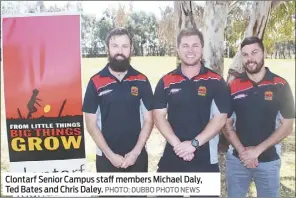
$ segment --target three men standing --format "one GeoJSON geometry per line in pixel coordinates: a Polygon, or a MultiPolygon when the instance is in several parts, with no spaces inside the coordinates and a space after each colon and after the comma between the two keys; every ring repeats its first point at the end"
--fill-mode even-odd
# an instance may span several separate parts
{"type": "Polygon", "coordinates": [[[228,87],[220,75],[205,67],[202,58],[204,42],[202,33],[196,29],[182,29],[177,38],[177,52],[182,62],[176,69],[163,76],[158,82],[153,96],[150,83],[146,76],[134,69],[130,64],[132,44],[131,36],[125,28],[116,28],[110,32],[107,42],[109,61],[103,70],[91,77],[86,90],[83,106],[87,129],[97,146],[97,172],[148,172],[148,158],[145,145],[153,126],[153,116],[156,126],[167,141],[163,155],[158,163],[158,172],[219,172],[218,153],[219,132],[226,123],[226,129],[225,134],[231,145],[226,157],[226,169],[227,189],[229,197],[238,197],[246,195],[250,183],[253,178],[257,188],[258,196],[273,197],[279,195],[280,162],[280,147],[278,143],[291,133],[295,114],[293,97],[289,86],[286,80],[270,71],[264,64],[264,49],[262,41],[256,37],[246,38],[241,45],[242,60],[246,72],[232,81],[228,87]]]}

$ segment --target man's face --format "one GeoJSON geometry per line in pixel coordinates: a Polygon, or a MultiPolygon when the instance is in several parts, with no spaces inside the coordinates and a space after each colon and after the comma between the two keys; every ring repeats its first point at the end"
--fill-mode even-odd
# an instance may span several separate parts
{"type": "Polygon", "coordinates": [[[131,46],[129,38],[127,35],[118,35],[110,38],[108,49],[109,54],[108,56],[111,69],[118,72],[123,72],[127,70],[130,64],[131,48],[131,46]]]}
{"type": "Polygon", "coordinates": [[[257,43],[253,43],[255,44],[246,45],[241,49],[242,57],[242,62],[243,66],[246,71],[247,72],[251,74],[255,74],[259,72],[263,66],[264,64],[264,55],[262,50],[257,43]]]}
{"type": "Polygon", "coordinates": [[[181,38],[181,41],[178,47],[177,51],[180,58],[183,64],[187,66],[193,66],[199,63],[201,59],[202,55],[202,47],[201,42],[198,36],[197,35],[193,35],[191,36],[185,36],[181,38]]]}

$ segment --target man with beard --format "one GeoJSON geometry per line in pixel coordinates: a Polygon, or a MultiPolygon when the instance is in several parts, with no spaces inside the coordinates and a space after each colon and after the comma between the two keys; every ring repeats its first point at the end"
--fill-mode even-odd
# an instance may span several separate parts
{"type": "Polygon", "coordinates": [[[153,112],[156,126],[167,141],[163,155],[158,164],[158,172],[219,172],[218,159],[218,151],[219,131],[225,124],[230,108],[230,95],[225,82],[220,75],[205,67],[202,61],[202,53],[204,45],[203,34],[198,30],[193,28],[191,29],[183,29],[179,34],[177,38],[177,51],[182,63],[174,70],[163,76],[158,83],[154,95],[154,108],[153,112]]]}
{"type": "Polygon", "coordinates": [[[116,28],[109,33],[107,40],[107,45],[109,62],[101,71],[91,77],[87,86],[83,106],[83,110],[85,113],[85,120],[87,129],[96,144],[97,148],[96,164],[97,172],[148,172],[148,156],[145,147],[146,142],[151,132],[153,126],[152,107],[153,94],[150,83],[146,76],[134,69],[130,64],[130,60],[132,48],[132,41],[129,32],[124,28],[116,28]]]}
{"type": "Polygon", "coordinates": [[[269,68],[264,66],[264,47],[262,41],[256,37],[247,37],[241,44],[242,61],[245,71],[242,75],[233,80],[229,85],[231,93],[232,108],[233,112],[232,117],[227,120],[225,136],[229,141],[231,145],[226,156],[226,173],[228,197],[245,197],[252,179],[255,183],[258,197],[278,197],[280,186],[280,169],[281,165],[280,154],[280,147],[279,143],[292,132],[293,122],[295,117],[294,102],[291,90],[286,80],[270,71],[269,68]]]}

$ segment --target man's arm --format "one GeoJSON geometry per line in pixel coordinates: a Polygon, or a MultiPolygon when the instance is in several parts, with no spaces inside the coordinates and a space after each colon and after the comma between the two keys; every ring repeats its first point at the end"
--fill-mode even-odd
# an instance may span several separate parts
{"type": "Polygon", "coordinates": [[[153,116],[155,124],[158,129],[170,145],[174,146],[180,143],[179,139],[175,134],[171,126],[166,117],[167,115],[167,107],[168,99],[165,88],[163,79],[160,79],[156,86],[154,94],[153,105],[153,116]]]}
{"type": "Polygon", "coordinates": [[[124,158],[123,157],[119,155],[114,153],[109,147],[103,136],[103,135],[99,128],[97,127],[96,122],[97,116],[94,114],[89,113],[85,113],[85,117],[86,127],[88,132],[100,150],[102,150],[102,151],[106,157],[115,167],[119,168],[123,162],[124,158]]]}
{"type": "Polygon", "coordinates": [[[286,81],[283,86],[280,90],[280,93],[277,94],[278,98],[275,98],[278,100],[279,104],[279,112],[281,115],[281,125],[275,130],[271,136],[270,136],[264,141],[255,147],[251,147],[251,149],[248,149],[240,155],[241,160],[244,161],[258,157],[258,156],[272,146],[280,142],[281,141],[290,134],[292,133],[293,129],[293,122],[295,118],[295,108],[294,99],[289,85],[286,81]]]}
{"type": "Polygon", "coordinates": [[[280,142],[285,138],[292,133],[293,129],[293,125],[294,119],[283,119],[282,121],[282,125],[269,137],[264,141],[258,145],[249,149],[248,149],[245,151],[239,156],[242,162],[244,162],[250,159],[254,159],[258,157],[258,156],[269,148],[280,142]]]}
{"type": "Polygon", "coordinates": [[[113,153],[113,152],[109,147],[96,123],[97,119],[96,111],[97,111],[99,104],[99,100],[97,90],[92,80],[90,80],[87,86],[83,103],[83,105],[82,109],[85,114],[85,121],[87,130],[90,135],[96,144],[102,151],[107,158],[115,167],[119,167],[122,163],[123,161],[123,157],[117,154],[113,153]]]}
{"type": "Polygon", "coordinates": [[[157,109],[153,110],[153,114],[154,120],[156,126],[159,130],[162,135],[163,135],[170,145],[174,146],[173,147],[177,145],[181,142],[177,136],[175,134],[171,126],[166,118],[167,113],[167,109],[165,108],[163,109],[157,109]]]}
{"type": "Polygon", "coordinates": [[[283,119],[282,121],[282,125],[268,138],[257,146],[258,151],[260,154],[262,153],[269,148],[274,145],[280,142],[285,138],[292,133],[293,129],[293,125],[294,119],[283,119]]]}
{"type": "Polygon", "coordinates": [[[125,159],[121,167],[122,168],[126,168],[132,165],[134,165],[138,157],[141,153],[151,133],[154,124],[153,121],[152,111],[153,107],[153,94],[152,89],[150,83],[148,79],[147,78],[145,83],[141,84],[140,89],[141,100],[140,103],[140,111],[142,112],[143,116],[143,126],[140,132],[139,137],[135,146],[130,152],[125,155],[125,159]]]}
{"type": "Polygon", "coordinates": [[[153,126],[153,122],[152,111],[147,111],[143,113],[145,114],[144,115],[143,128],[141,129],[139,137],[137,142],[135,146],[132,151],[126,154],[125,157],[126,159],[121,166],[121,168],[126,168],[134,164],[136,161],[142,150],[146,144],[147,141],[151,133],[153,126]]]}
{"type": "MultiPolygon", "coordinates": [[[[167,95],[164,86],[163,78],[158,83],[155,90],[154,97],[154,105],[153,115],[155,124],[158,129],[167,141],[168,143],[174,147],[179,144],[181,143],[180,139],[177,137],[172,128],[166,117],[167,115],[167,95]]],[[[183,156],[183,160],[187,161],[191,161],[194,157],[194,153],[190,153],[190,154],[183,156]]]]}
{"type": "MultiPolygon", "coordinates": [[[[197,132],[198,135],[194,138],[198,140],[199,146],[201,146],[210,140],[216,135],[217,135],[222,128],[225,125],[226,121],[228,112],[229,114],[230,108],[230,93],[228,88],[225,82],[222,77],[219,76],[220,79],[215,83],[212,88],[213,90],[213,102],[211,106],[211,115],[213,115],[212,119],[210,120],[202,132],[199,133],[197,132]]],[[[188,140],[183,142],[175,148],[175,151],[178,156],[182,157],[182,156],[195,151],[195,149],[191,144],[191,140],[188,140]]]]}
{"type": "Polygon", "coordinates": [[[224,131],[223,129],[223,134],[224,134],[226,138],[229,142],[235,149],[239,154],[242,153],[245,149],[244,145],[241,142],[237,136],[235,131],[233,129],[233,122],[232,118],[228,118],[226,122],[225,129],[224,131]]]}
{"type": "Polygon", "coordinates": [[[140,111],[142,112],[143,116],[143,126],[140,132],[140,134],[137,142],[133,150],[133,152],[134,152],[139,155],[140,154],[148,139],[151,133],[154,124],[153,119],[153,112],[152,114],[153,106],[153,93],[151,85],[147,77],[145,84],[144,82],[140,88],[140,92],[142,97],[140,103],[140,111]]]}
{"type": "MultiPolygon", "coordinates": [[[[199,143],[199,146],[201,146],[210,140],[216,135],[217,135],[222,128],[225,124],[226,123],[227,115],[226,113],[221,113],[214,115],[214,116],[209,122],[205,128],[200,134],[195,137],[195,139],[197,139],[199,143]]],[[[185,141],[175,147],[174,149],[176,153],[179,157],[183,157],[188,154],[194,152],[195,152],[196,149],[191,145],[191,140],[187,140],[189,141],[185,141]]]]}
{"type": "MultiPolygon", "coordinates": [[[[162,109],[155,109],[153,112],[155,123],[156,126],[159,130],[162,135],[163,135],[170,145],[171,145],[175,148],[182,143],[178,137],[175,134],[170,124],[166,118],[167,110],[166,108],[162,109]]],[[[184,158],[182,159],[186,161],[191,161],[194,157],[194,153],[192,152],[178,157],[184,158]]]]}
{"type": "MultiPolygon", "coordinates": [[[[239,155],[246,150],[246,149],[237,136],[236,133],[233,128],[233,122],[232,118],[228,118],[226,122],[225,129],[224,131],[223,129],[223,134],[224,134],[226,138],[234,148],[235,148],[239,155]]],[[[248,168],[256,168],[258,165],[258,159],[256,158],[257,159],[249,160],[244,161],[244,165],[248,168]]]]}
{"type": "Polygon", "coordinates": [[[150,135],[154,124],[153,120],[152,111],[148,111],[144,113],[144,118],[143,127],[141,131],[136,145],[133,150],[135,153],[140,154],[148,139],[150,135]]]}
{"type": "Polygon", "coordinates": [[[86,127],[88,132],[96,144],[99,148],[104,154],[107,158],[109,158],[114,154],[112,150],[109,147],[103,136],[102,132],[101,132],[96,123],[97,118],[96,114],[89,113],[85,113],[85,117],[86,127]]]}
{"type": "Polygon", "coordinates": [[[219,133],[219,132],[225,124],[226,123],[227,115],[226,113],[221,113],[214,115],[214,116],[209,122],[203,131],[198,135],[197,135],[195,139],[196,139],[200,142],[199,143],[201,147],[202,145],[210,140],[219,133]]]}

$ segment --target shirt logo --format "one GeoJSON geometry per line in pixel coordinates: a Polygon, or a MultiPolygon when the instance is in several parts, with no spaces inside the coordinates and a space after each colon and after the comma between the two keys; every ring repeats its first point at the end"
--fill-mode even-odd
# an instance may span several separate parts
{"type": "Polygon", "coordinates": [[[170,90],[169,95],[172,94],[178,93],[181,89],[182,88],[174,88],[170,90]]]}
{"type": "Polygon", "coordinates": [[[99,96],[102,96],[107,94],[113,91],[114,90],[109,89],[104,91],[103,91],[99,93],[99,96]]]}
{"type": "Polygon", "coordinates": [[[138,88],[134,86],[132,86],[131,89],[131,95],[136,96],[138,96],[138,88]]]}
{"type": "Polygon", "coordinates": [[[265,94],[265,100],[270,100],[271,101],[273,97],[273,92],[269,91],[266,91],[265,94]]]}
{"type": "Polygon", "coordinates": [[[206,96],[207,90],[205,86],[200,86],[198,89],[198,95],[202,96],[206,96]]]}
{"type": "Polygon", "coordinates": [[[235,95],[234,100],[237,99],[241,99],[247,97],[247,94],[240,94],[236,96],[235,95]]]}

